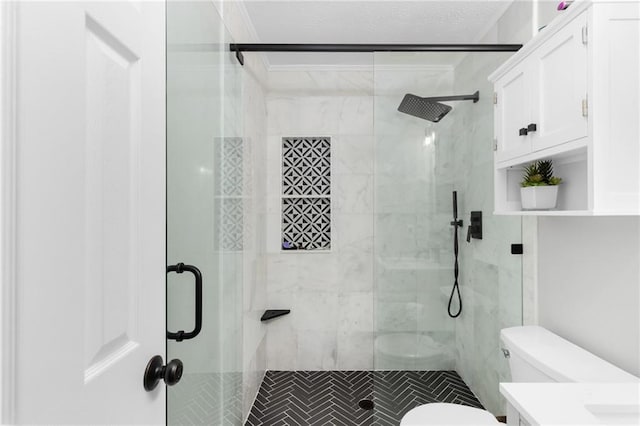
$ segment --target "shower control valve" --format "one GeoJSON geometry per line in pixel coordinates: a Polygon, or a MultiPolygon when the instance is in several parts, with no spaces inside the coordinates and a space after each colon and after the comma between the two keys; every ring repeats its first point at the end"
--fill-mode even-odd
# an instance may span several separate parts
{"type": "Polygon", "coordinates": [[[470,214],[470,224],[467,231],[467,239],[466,237],[467,242],[471,242],[471,239],[483,239],[482,224],[482,211],[472,211],[470,214]]]}

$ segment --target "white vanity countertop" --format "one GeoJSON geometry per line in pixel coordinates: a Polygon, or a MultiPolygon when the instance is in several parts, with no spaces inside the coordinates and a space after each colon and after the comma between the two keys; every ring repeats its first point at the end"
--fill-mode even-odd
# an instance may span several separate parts
{"type": "Polygon", "coordinates": [[[594,424],[605,425],[640,425],[640,383],[500,383],[500,392],[520,413],[521,417],[532,425],[590,425],[594,424]]]}

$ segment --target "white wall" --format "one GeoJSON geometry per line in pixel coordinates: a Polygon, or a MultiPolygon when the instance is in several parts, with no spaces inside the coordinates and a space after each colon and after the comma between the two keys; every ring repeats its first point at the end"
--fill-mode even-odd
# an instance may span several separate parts
{"type": "Polygon", "coordinates": [[[538,303],[539,324],[625,370],[636,375],[640,375],[640,217],[612,217],[562,218],[539,218],[538,285],[538,303]]]}
{"type": "MultiPolygon", "coordinates": [[[[546,218],[526,218],[523,222],[523,241],[525,246],[523,280],[523,308],[525,324],[539,324],[633,374],[640,375],[640,230],[640,220],[636,217],[567,217],[546,218]]],[[[555,11],[555,2],[539,1],[534,10],[534,18],[539,26],[548,24],[552,18],[562,13],[555,11]]]]}

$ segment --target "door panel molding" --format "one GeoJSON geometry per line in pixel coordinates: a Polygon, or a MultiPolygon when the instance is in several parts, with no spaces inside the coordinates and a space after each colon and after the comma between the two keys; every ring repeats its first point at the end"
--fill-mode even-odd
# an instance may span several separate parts
{"type": "Polygon", "coordinates": [[[15,166],[16,154],[16,91],[17,83],[16,60],[16,48],[17,2],[0,2],[0,204],[0,404],[0,424],[14,424],[15,390],[15,315],[16,303],[15,294],[16,203],[16,170],[15,166]]]}
{"type": "MultiPolygon", "coordinates": [[[[14,26],[15,76],[15,135],[11,191],[1,188],[2,195],[15,193],[13,210],[7,212],[15,219],[0,223],[0,232],[14,228],[13,255],[0,261],[12,263],[15,298],[14,368],[2,367],[2,371],[15,371],[13,424],[165,424],[165,385],[147,393],[142,383],[146,364],[155,355],[165,353],[166,206],[165,197],[165,26],[163,2],[78,2],[19,2],[14,26]]],[[[1,81],[5,88],[14,83],[1,81]]]]}

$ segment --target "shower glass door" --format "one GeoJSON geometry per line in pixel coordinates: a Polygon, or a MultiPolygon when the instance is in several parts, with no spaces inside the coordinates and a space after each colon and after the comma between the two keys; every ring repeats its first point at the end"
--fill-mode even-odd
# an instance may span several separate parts
{"type": "MultiPolygon", "coordinates": [[[[227,48],[232,41],[212,2],[169,2],[167,9],[167,265],[183,263],[197,268],[202,276],[202,291],[201,330],[195,337],[183,340],[167,339],[167,360],[180,359],[184,364],[184,373],[181,381],[167,390],[167,421],[169,425],[241,424],[241,313],[239,309],[241,302],[243,217],[242,212],[244,196],[243,174],[244,154],[241,133],[241,69],[227,48]]],[[[167,274],[167,330],[176,333],[182,330],[188,333],[196,328],[197,301],[194,273],[175,271],[167,274]]]]}
{"type": "MultiPolygon", "coordinates": [[[[507,380],[508,369],[499,347],[499,329],[522,324],[522,299],[521,256],[510,254],[511,243],[521,243],[521,221],[520,217],[493,216],[493,89],[486,77],[510,56],[510,53],[376,53],[374,71],[375,180],[374,235],[375,272],[374,277],[374,397],[376,401],[375,417],[379,424],[397,424],[402,414],[417,405],[435,401],[433,395],[417,393],[400,397],[392,394],[396,389],[410,390],[412,380],[442,384],[443,375],[415,372],[456,370],[486,408],[498,415],[503,413],[497,382],[507,380]],[[424,97],[469,95],[480,91],[480,102],[465,101],[443,102],[453,108],[437,123],[398,112],[398,108],[406,93],[424,97]],[[459,279],[463,310],[458,318],[451,318],[447,310],[454,280],[452,191],[457,191],[459,218],[464,222],[459,234],[459,279]],[[483,239],[465,240],[471,211],[483,211],[483,239]]],[[[456,295],[450,307],[454,315],[459,308],[456,295]]]]}

